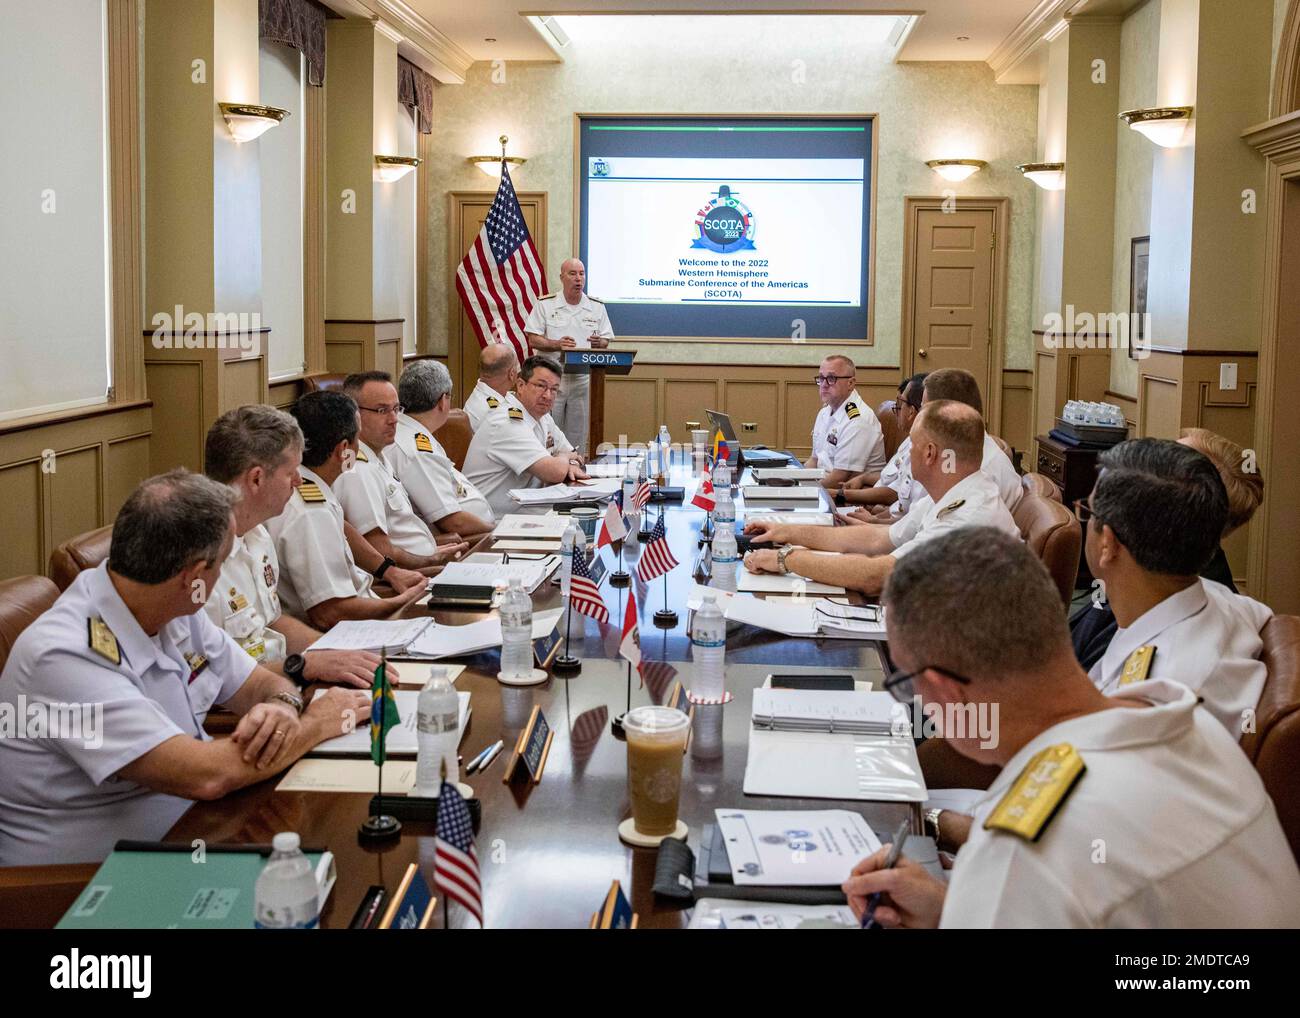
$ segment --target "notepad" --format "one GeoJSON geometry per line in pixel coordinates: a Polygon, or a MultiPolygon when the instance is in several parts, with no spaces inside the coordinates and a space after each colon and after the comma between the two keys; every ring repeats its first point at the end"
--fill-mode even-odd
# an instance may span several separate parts
{"type": "Polygon", "coordinates": [[[511,580],[518,578],[527,592],[532,593],[543,584],[560,563],[559,555],[547,555],[542,558],[512,558],[507,562],[502,562],[502,556],[490,553],[476,553],[471,559],[448,563],[432,581],[431,592],[436,593],[440,586],[507,586],[511,580]]]}
{"type": "MultiPolygon", "coordinates": [[[[305,758],[298,761],[285,775],[275,790],[280,792],[375,793],[379,776],[373,762],[368,759],[305,758]]],[[[416,772],[416,760],[387,760],[383,767],[383,794],[408,794],[415,784],[416,772]]]]}
{"type": "Polygon", "coordinates": [[[817,486],[795,486],[783,487],[756,485],[743,485],[740,490],[746,502],[767,501],[819,501],[824,490],[817,486]]]}
{"type": "Polygon", "coordinates": [[[506,514],[498,523],[493,533],[495,538],[524,538],[561,539],[570,522],[570,516],[553,513],[543,514],[506,514]]]}
{"type": "MultiPolygon", "coordinates": [[[[400,719],[399,724],[388,732],[386,746],[388,754],[394,756],[415,756],[418,750],[417,709],[419,691],[398,690],[393,693],[400,719]]],[[[371,747],[370,725],[362,721],[354,730],[318,744],[310,753],[314,756],[370,757],[371,747]]],[[[462,738],[471,711],[469,692],[458,691],[459,720],[458,725],[462,738]]],[[[317,692],[317,696],[324,695],[322,690],[317,692]]]]}
{"type": "MultiPolygon", "coordinates": [[[[901,706],[890,693],[822,690],[798,690],[762,687],[753,691],[751,721],[754,728],[763,730],[838,733],[873,735],[890,735],[900,714],[896,709],[901,706]]],[[[902,725],[910,730],[903,716],[902,725]]]]}
{"type": "Polygon", "coordinates": [[[428,616],[413,619],[393,620],[347,620],[338,622],[306,649],[310,650],[361,650],[378,652],[384,648],[391,654],[402,653],[433,622],[428,616]]]}
{"type": "Polygon", "coordinates": [[[773,480],[809,480],[820,481],[825,475],[826,471],[821,468],[766,468],[754,467],[752,471],[752,476],[756,482],[762,483],[773,480]]]}
{"type": "Polygon", "coordinates": [[[777,593],[790,594],[800,589],[806,594],[830,594],[841,595],[847,592],[844,587],[810,580],[793,573],[782,575],[778,574],[754,573],[744,570],[738,574],[737,586],[739,591],[755,593],[777,593]]]}

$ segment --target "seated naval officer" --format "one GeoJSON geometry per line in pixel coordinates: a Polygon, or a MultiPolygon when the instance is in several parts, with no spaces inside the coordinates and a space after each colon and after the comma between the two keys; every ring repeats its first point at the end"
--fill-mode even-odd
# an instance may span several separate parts
{"type": "Polygon", "coordinates": [[[236,492],[207,477],[177,470],[144,481],[123,505],[114,523],[109,559],[98,567],[82,572],[52,607],[20,634],[0,678],[0,712],[23,720],[24,730],[0,739],[0,866],[99,861],[119,839],[160,840],[194,799],[214,799],[280,771],[318,744],[368,716],[369,694],[335,687],[306,707],[292,682],[260,665],[201,610],[232,545],[236,492]],[[202,728],[210,707],[219,704],[242,716],[232,737],[213,740],[202,728]]]}
{"type": "Polygon", "coordinates": [[[1218,471],[1210,460],[1192,448],[1173,441],[1145,437],[1120,443],[1099,456],[1100,473],[1090,499],[1076,507],[1085,525],[1085,552],[1088,564],[1114,614],[1118,627],[1110,644],[1088,673],[1101,692],[1140,696],[1148,683],[1163,678],[1189,687],[1236,740],[1253,727],[1254,713],[1266,679],[1261,632],[1274,613],[1267,606],[1198,575],[1212,559],[1228,519],[1228,497],[1218,471]]]}
{"type": "Polygon", "coordinates": [[[227,412],[215,421],[207,434],[204,459],[207,476],[234,489],[239,497],[234,509],[235,528],[231,552],[222,565],[220,576],[204,607],[212,621],[227,632],[258,663],[297,682],[328,681],[370,689],[380,656],[366,651],[304,650],[322,634],[282,610],[278,593],[279,563],[274,544],[263,523],[281,513],[299,483],[303,440],[297,422],[288,413],[266,405],[248,405],[227,412]]]}
{"type": "Polygon", "coordinates": [[[848,527],[806,526],[760,522],[747,525],[744,532],[754,535],[754,540],[783,544],[779,550],[764,549],[747,552],[743,562],[751,572],[795,573],[813,580],[842,586],[877,595],[898,560],[919,545],[949,531],[977,525],[991,526],[1019,540],[1019,531],[1001,499],[995,482],[981,470],[984,430],[981,416],[973,407],[954,401],[941,400],[928,403],[920,412],[912,426],[911,462],[913,478],[936,496],[927,512],[913,511],[895,523],[869,523],[848,527]],[[818,551],[847,553],[827,556],[818,551]]]}
{"type": "Polygon", "coordinates": [[[908,513],[913,499],[913,492],[920,488],[912,482],[910,452],[911,446],[910,431],[922,404],[925,373],[918,373],[904,380],[900,387],[898,396],[893,402],[893,410],[902,438],[894,455],[880,472],[864,472],[850,479],[842,486],[836,499],[837,503],[868,506],[877,518],[899,519],[908,513]]]}
{"type": "Polygon", "coordinates": [[[305,394],[290,408],[303,433],[302,482],[281,514],[266,523],[281,565],[279,592],[285,609],[324,631],[342,619],[389,619],[421,597],[427,588],[427,578],[418,572],[403,569],[371,548],[358,533],[350,540],[342,506],[331,486],[356,455],[359,426],[356,403],[344,393],[319,391],[305,394]],[[375,579],[387,580],[400,592],[390,597],[382,597],[372,588],[375,579]],[[358,548],[366,558],[353,557],[358,548]]]}
{"type": "Polygon", "coordinates": [[[1276,810],[1252,764],[1185,685],[1149,682],[1138,699],[1102,694],[1075,661],[1056,588],[1045,568],[1023,543],[986,527],[960,529],[923,544],[900,562],[886,585],[883,599],[890,651],[897,667],[884,686],[907,704],[915,695],[961,755],[1003,768],[976,804],[970,837],[958,853],[947,886],[905,856],[894,870],[881,870],[887,849],[860,862],[843,885],[851,907],[860,916],[871,893],[884,893],[874,917],[885,927],[1294,927],[1300,923],[1300,876],[1276,810]]]}
{"type": "Polygon", "coordinates": [[[494,343],[481,348],[479,358],[479,377],[474,388],[464,402],[463,408],[469,418],[472,431],[477,431],[491,410],[495,410],[504,405],[519,405],[515,393],[515,385],[519,370],[518,356],[510,343],[494,343]]]}
{"type": "MultiPolygon", "coordinates": [[[[417,513],[428,525],[467,537],[485,534],[494,528],[494,515],[485,498],[454,464],[436,437],[436,431],[444,425],[452,408],[451,399],[452,381],[446,366],[434,360],[416,360],[404,370],[398,384],[398,397],[405,409],[398,419],[395,441],[384,453],[405,488],[417,513]]],[[[509,351],[508,345],[489,348],[509,351]]],[[[510,352],[511,364],[515,355],[510,352]]]]}
{"type": "Polygon", "coordinates": [[[886,461],[883,432],[873,410],[855,390],[856,370],[853,361],[845,355],[831,355],[822,361],[816,381],[823,406],[815,419],[812,431],[812,453],[804,466],[824,469],[823,486],[836,489],[853,477],[864,472],[877,472],[884,468],[886,461]]]}
{"type": "Polygon", "coordinates": [[[392,452],[403,408],[388,372],[376,371],[347,375],[342,390],[357,403],[360,423],[359,445],[351,469],[345,470],[333,484],[347,520],[377,552],[401,567],[432,574],[469,547],[464,541],[440,546],[430,528],[413,507],[411,497],[385,457],[392,452]]]}
{"type": "Polygon", "coordinates": [[[509,490],[568,482],[586,478],[582,458],[549,414],[559,389],[561,376],[559,364],[539,355],[527,358],[521,369],[516,391],[521,406],[504,406],[489,414],[482,427],[475,432],[466,456],[465,475],[481,492],[498,518],[517,509],[508,494],[509,490]]]}
{"type": "MultiPolygon", "coordinates": [[[[1195,449],[1208,457],[1217,469],[1227,491],[1228,503],[1227,521],[1222,535],[1224,539],[1249,521],[1262,500],[1263,478],[1252,458],[1238,444],[1205,429],[1185,429],[1178,443],[1195,449]]],[[[1071,636],[1080,665],[1090,670],[1102,657],[1114,636],[1118,625],[1109,601],[1099,595],[1093,597],[1091,603],[1078,611],[1070,620],[1071,636]]],[[[1231,571],[1221,541],[1212,559],[1200,572],[1201,577],[1221,584],[1236,593],[1231,571]]]]}

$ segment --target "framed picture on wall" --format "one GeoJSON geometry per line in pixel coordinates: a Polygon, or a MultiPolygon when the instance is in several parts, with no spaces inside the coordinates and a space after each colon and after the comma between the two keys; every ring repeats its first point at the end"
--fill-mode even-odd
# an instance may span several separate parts
{"type": "Polygon", "coordinates": [[[1144,322],[1147,311],[1149,251],[1150,235],[1131,239],[1129,313],[1130,330],[1128,353],[1129,359],[1137,359],[1136,348],[1150,343],[1150,337],[1145,334],[1144,322]]]}

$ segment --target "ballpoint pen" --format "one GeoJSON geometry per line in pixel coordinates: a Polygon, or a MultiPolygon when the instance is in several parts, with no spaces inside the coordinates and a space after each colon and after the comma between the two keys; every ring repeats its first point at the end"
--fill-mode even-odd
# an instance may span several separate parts
{"type": "MultiPolygon", "coordinates": [[[[902,854],[902,847],[907,835],[910,824],[910,818],[903,820],[895,834],[891,847],[882,869],[886,870],[894,869],[902,854]]],[[[861,929],[877,929],[881,928],[879,924],[875,922],[874,915],[883,893],[878,891],[870,894],[861,922],[861,929]]]]}
{"type": "Polygon", "coordinates": [[[480,773],[487,769],[501,752],[504,744],[503,741],[499,741],[492,746],[485,760],[479,765],[478,770],[480,773]]]}

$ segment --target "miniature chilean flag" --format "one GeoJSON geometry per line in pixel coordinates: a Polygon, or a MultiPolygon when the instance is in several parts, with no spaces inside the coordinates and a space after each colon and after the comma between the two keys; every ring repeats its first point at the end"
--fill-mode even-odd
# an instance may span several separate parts
{"type": "Polygon", "coordinates": [[[619,508],[615,502],[611,501],[608,505],[604,519],[604,525],[594,547],[598,549],[624,539],[627,534],[627,528],[619,508]]]}

